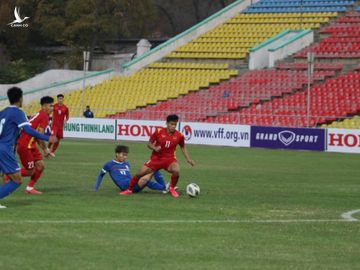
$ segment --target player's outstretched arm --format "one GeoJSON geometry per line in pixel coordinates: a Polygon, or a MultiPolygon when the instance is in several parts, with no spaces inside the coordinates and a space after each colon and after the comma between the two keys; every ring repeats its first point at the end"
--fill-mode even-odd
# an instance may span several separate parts
{"type": "Polygon", "coordinates": [[[35,137],[37,139],[47,141],[52,143],[56,143],[57,142],[57,138],[54,136],[50,136],[43,134],[42,134],[38,132],[29,125],[25,125],[22,127],[24,131],[25,132],[32,137],[35,137]]]}
{"type": "Polygon", "coordinates": [[[104,176],[106,173],[107,172],[105,172],[102,170],[101,170],[98,176],[95,184],[94,191],[98,191],[98,190],[100,186],[104,176]]]}
{"type": "Polygon", "coordinates": [[[95,184],[94,191],[97,191],[98,190],[100,186],[104,176],[105,176],[105,174],[111,170],[111,162],[106,162],[108,163],[105,163],[98,176],[95,184]]]}
{"type": "Polygon", "coordinates": [[[195,164],[195,162],[191,159],[188,151],[185,145],[181,146],[181,149],[184,156],[187,162],[192,166],[196,165],[195,164]]]}

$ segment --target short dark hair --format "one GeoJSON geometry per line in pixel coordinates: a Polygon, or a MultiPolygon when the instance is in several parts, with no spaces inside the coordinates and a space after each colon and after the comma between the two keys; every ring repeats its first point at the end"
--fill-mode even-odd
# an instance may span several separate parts
{"type": "Polygon", "coordinates": [[[129,147],[127,146],[121,145],[117,145],[115,149],[115,153],[129,153],[129,147]]]}
{"type": "Polygon", "coordinates": [[[168,115],[166,121],[168,122],[166,123],[173,122],[178,122],[179,121],[179,117],[177,115],[173,114],[172,115],[168,115]]]}
{"type": "Polygon", "coordinates": [[[90,109],[90,106],[88,105],[85,107],[90,109]]]}
{"type": "Polygon", "coordinates": [[[62,97],[63,99],[64,97],[64,95],[62,94],[58,94],[57,97],[58,98],[62,97]]]}
{"type": "Polygon", "coordinates": [[[41,98],[40,103],[42,105],[46,104],[50,104],[54,102],[54,99],[52,97],[48,96],[45,96],[41,98]]]}
{"type": "Polygon", "coordinates": [[[9,89],[8,88],[7,94],[9,101],[11,105],[16,104],[14,103],[19,102],[23,95],[23,91],[19,88],[17,87],[13,87],[9,89]]]}

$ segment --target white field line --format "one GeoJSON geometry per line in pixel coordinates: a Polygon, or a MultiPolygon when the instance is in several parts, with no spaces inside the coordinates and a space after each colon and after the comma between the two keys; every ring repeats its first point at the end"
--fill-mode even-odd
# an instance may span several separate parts
{"type": "Polygon", "coordinates": [[[341,217],[345,220],[355,222],[353,221],[357,222],[355,221],[360,221],[359,219],[353,217],[354,214],[359,213],[360,213],[360,209],[355,209],[357,210],[353,210],[346,212],[345,211],[342,215],[341,213],[341,217]]]}
{"type": "Polygon", "coordinates": [[[123,220],[119,219],[109,220],[94,220],[88,219],[84,220],[72,219],[65,219],[61,220],[0,220],[0,224],[53,224],[57,225],[86,224],[151,224],[272,224],[276,223],[281,224],[281,223],[294,224],[299,223],[326,223],[355,222],[359,222],[360,220],[354,219],[355,220],[343,219],[295,219],[263,220],[259,220],[253,219],[245,220],[123,220]]]}
{"type": "Polygon", "coordinates": [[[227,224],[264,224],[279,223],[277,224],[286,223],[290,224],[311,223],[329,223],[360,222],[360,220],[353,217],[353,215],[360,212],[360,208],[356,210],[352,210],[341,214],[341,219],[268,219],[270,220],[262,219],[246,219],[210,220],[175,220],[125,220],[119,219],[105,220],[79,219],[41,220],[0,220],[0,224],[53,224],[57,225],[86,224],[227,224]]]}

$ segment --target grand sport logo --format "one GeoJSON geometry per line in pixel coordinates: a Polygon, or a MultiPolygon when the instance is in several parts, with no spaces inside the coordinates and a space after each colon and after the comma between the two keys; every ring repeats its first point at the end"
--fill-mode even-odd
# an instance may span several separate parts
{"type": "Polygon", "coordinates": [[[290,144],[294,142],[296,135],[294,132],[288,131],[281,131],[283,132],[279,132],[279,139],[285,146],[289,146],[290,144]]]}
{"type": "Polygon", "coordinates": [[[20,15],[20,8],[16,7],[15,6],[14,13],[15,20],[8,24],[11,27],[18,27],[27,28],[28,26],[28,24],[23,22],[28,19],[29,19],[29,17],[25,17],[22,19],[20,15]]]}
{"type": "Polygon", "coordinates": [[[256,140],[261,141],[274,141],[272,142],[280,141],[283,145],[288,146],[289,146],[295,142],[298,143],[305,143],[314,144],[318,142],[319,138],[319,136],[315,135],[307,135],[297,134],[293,132],[288,130],[283,130],[285,131],[277,132],[257,132],[256,135],[256,140]]]}

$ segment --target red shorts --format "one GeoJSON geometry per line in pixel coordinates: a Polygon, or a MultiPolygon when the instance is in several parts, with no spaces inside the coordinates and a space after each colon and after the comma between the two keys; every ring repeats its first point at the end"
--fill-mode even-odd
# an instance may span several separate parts
{"type": "Polygon", "coordinates": [[[167,158],[159,159],[153,158],[155,159],[151,159],[147,162],[144,165],[151,169],[151,170],[156,171],[160,170],[162,169],[167,170],[172,163],[177,162],[178,161],[174,158],[167,158]]]}
{"type": "Polygon", "coordinates": [[[52,135],[55,135],[58,139],[62,139],[64,138],[63,135],[63,128],[53,127],[52,128],[52,135]]]}
{"type": "Polygon", "coordinates": [[[37,147],[29,149],[26,147],[19,145],[18,144],[17,151],[17,152],[20,158],[22,164],[25,169],[30,170],[34,168],[35,164],[36,161],[43,160],[43,157],[41,153],[37,147]]]}

